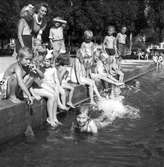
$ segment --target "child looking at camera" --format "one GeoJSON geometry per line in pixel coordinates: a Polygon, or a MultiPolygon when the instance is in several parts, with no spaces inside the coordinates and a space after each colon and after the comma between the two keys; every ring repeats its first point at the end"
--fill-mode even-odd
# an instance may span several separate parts
{"type": "Polygon", "coordinates": [[[89,133],[94,134],[98,132],[98,130],[103,128],[104,127],[105,127],[111,123],[111,121],[104,115],[99,116],[98,118],[92,119],[90,118],[88,114],[89,110],[89,106],[88,105],[84,105],[80,107],[80,113],[77,115],[76,120],[76,124],[73,124],[73,129],[78,131],[81,132],[89,133]]]}
{"type": "Polygon", "coordinates": [[[93,54],[95,45],[94,44],[92,41],[93,37],[93,32],[90,30],[86,30],[84,33],[84,41],[81,45],[80,52],[83,59],[83,63],[86,71],[87,76],[89,77],[90,74],[93,61],[93,54]]]}
{"type": "Polygon", "coordinates": [[[118,53],[120,58],[125,56],[126,52],[125,54],[126,50],[126,43],[127,37],[126,33],[127,31],[127,27],[126,26],[122,26],[121,30],[122,31],[118,33],[116,39],[117,43],[118,53]]]}
{"type": "Polygon", "coordinates": [[[63,30],[65,26],[67,23],[68,22],[64,20],[60,17],[57,17],[53,19],[53,25],[50,29],[49,35],[50,43],[53,49],[53,53],[54,55],[53,60],[54,58],[53,63],[55,63],[55,59],[61,54],[67,53],[66,52],[64,40],[63,30]]]}
{"type": "Polygon", "coordinates": [[[117,56],[117,48],[116,41],[116,37],[114,37],[115,29],[115,27],[113,26],[109,26],[108,29],[108,35],[106,36],[105,37],[103,44],[103,48],[104,50],[108,56],[109,61],[107,62],[109,63],[111,58],[114,58],[112,57],[117,56]]]}

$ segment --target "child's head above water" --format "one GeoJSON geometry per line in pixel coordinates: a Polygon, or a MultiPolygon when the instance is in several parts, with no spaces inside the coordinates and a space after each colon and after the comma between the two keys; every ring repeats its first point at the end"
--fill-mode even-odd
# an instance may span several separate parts
{"type": "Polygon", "coordinates": [[[90,30],[86,30],[84,33],[84,38],[86,42],[90,42],[92,40],[93,36],[93,32],[90,30]]]}
{"type": "Polygon", "coordinates": [[[80,108],[79,114],[77,115],[76,120],[79,127],[81,127],[85,126],[89,119],[88,113],[89,109],[89,106],[87,105],[82,105],[80,108]]]}
{"type": "Polygon", "coordinates": [[[23,66],[28,66],[30,63],[33,57],[32,50],[26,47],[22,48],[21,48],[18,53],[17,57],[17,61],[23,66]]]}

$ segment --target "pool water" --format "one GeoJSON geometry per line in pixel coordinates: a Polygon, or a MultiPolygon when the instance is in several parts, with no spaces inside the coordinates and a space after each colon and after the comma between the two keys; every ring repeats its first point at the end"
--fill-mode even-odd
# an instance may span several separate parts
{"type": "Polygon", "coordinates": [[[8,146],[1,147],[0,152],[0,166],[5,167],[79,167],[164,167],[164,97],[164,71],[157,72],[155,71],[137,79],[141,82],[141,90],[137,90],[126,88],[123,89],[122,93],[125,97],[124,103],[140,109],[140,119],[134,119],[125,118],[121,119],[116,119],[113,124],[99,131],[98,135],[74,134],[71,130],[71,124],[75,117],[75,112],[70,112],[63,117],[62,118],[63,126],[58,128],[57,130],[53,130],[48,127],[44,127],[36,132],[36,143],[27,143],[25,139],[23,139],[9,143],[8,146]]]}

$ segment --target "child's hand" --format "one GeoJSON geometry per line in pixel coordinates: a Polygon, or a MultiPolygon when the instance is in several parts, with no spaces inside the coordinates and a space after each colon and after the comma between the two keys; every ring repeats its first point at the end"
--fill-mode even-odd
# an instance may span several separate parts
{"type": "Polygon", "coordinates": [[[42,39],[41,34],[38,34],[37,37],[38,40],[41,41],[42,41],[42,39]]]}
{"type": "Polygon", "coordinates": [[[27,103],[30,105],[34,104],[33,103],[33,98],[30,96],[28,99],[27,103]]]}

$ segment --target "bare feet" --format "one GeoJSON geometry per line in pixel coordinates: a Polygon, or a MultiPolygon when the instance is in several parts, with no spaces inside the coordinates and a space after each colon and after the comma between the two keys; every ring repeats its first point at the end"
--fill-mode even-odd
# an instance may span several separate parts
{"type": "Polygon", "coordinates": [[[90,104],[92,105],[96,105],[95,101],[91,100],[90,104]]]}
{"type": "Polygon", "coordinates": [[[47,119],[47,123],[53,128],[55,128],[59,125],[54,121],[51,121],[48,117],[47,119]]]}
{"type": "Polygon", "coordinates": [[[62,104],[58,106],[63,110],[64,110],[68,111],[69,109],[69,107],[67,107],[62,104]]]}
{"type": "Polygon", "coordinates": [[[119,86],[123,86],[124,84],[124,82],[117,82],[116,85],[119,86]]]}
{"type": "Polygon", "coordinates": [[[10,101],[16,104],[21,103],[21,99],[20,101],[17,97],[13,96],[10,96],[9,99],[10,101]]]}
{"type": "Polygon", "coordinates": [[[35,99],[39,101],[40,99],[41,101],[41,97],[34,92],[33,88],[30,88],[30,91],[32,95],[35,99]]]}
{"type": "Polygon", "coordinates": [[[56,120],[53,122],[58,125],[63,125],[60,121],[56,120]]]}
{"type": "Polygon", "coordinates": [[[102,96],[98,96],[98,100],[100,100],[104,98],[102,96]]]}
{"type": "Polygon", "coordinates": [[[72,102],[68,102],[67,105],[68,105],[72,108],[76,108],[75,107],[72,102]]]}

